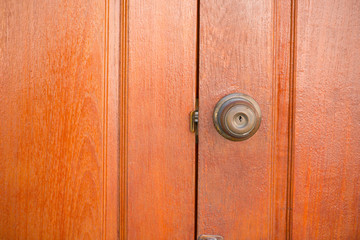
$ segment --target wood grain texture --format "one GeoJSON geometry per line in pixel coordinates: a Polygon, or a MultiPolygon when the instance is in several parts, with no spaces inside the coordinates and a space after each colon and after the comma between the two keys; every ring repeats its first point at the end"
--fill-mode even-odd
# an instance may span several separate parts
{"type": "Polygon", "coordinates": [[[220,234],[226,239],[286,239],[287,178],[289,122],[290,33],[291,10],[290,1],[237,1],[200,1],[200,76],[199,109],[200,113],[199,126],[199,169],[198,212],[198,234],[220,234]],[[224,96],[236,91],[250,95],[259,103],[263,116],[260,128],[252,138],[243,142],[232,142],[221,137],[215,130],[212,120],[213,109],[218,100],[224,96]]]}
{"type": "Polygon", "coordinates": [[[128,2],[128,68],[127,72],[128,94],[128,106],[127,185],[128,190],[127,217],[127,239],[193,239],[195,222],[195,135],[189,131],[189,113],[194,109],[195,97],[196,51],[196,1],[191,0],[179,1],[174,0],[166,1],[154,0],[148,1],[134,0],[128,2]]]}
{"type": "Polygon", "coordinates": [[[285,239],[289,228],[289,216],[288,212],[290,207],[289,200],[290,194],[289,187],[291,179],[289,176],[289,161],[290,156],[289,152],[290,128],[289,116],[290,112],[292,79],[291,70],[291,53],[293,44],[291,41],[292,23],[291,8],[292,10],[291,1],[274,1],[273,16],[273,59],[272,100],[272,131],[271,182],[271,187],[270,224],[270,234],[269,239],[285,239]]]}
{"type": "Polygon", "coordinates": [[[118,226],[118,163],[119,151],[118,122],[113,120],[118,118],[118,52],[118,31],[116,22],[119,14],[116,1],[14,1],[1,1],[0,6],[0,122],[0,239],[116,239],[118,226]]]}
{"type": "Polygon", "coordinates": [[[299,1],[297,15],[297,33],[296,94],[294,164],[293,228],[292,239],[360,239],[360,133],[360,2],[355,0],[335,1],[299,1]]]}
{"type": "Polygon", "coordinates": [[[128,14],[129,10],[128,5],[128,0],[120,0],[120,15],[119,13],[120,20],[120,40],[119,45],[120,49],[119,64],[120,77],[119,88],[120,95],[119,102],[120,106],[119,110],[120,118],[119,116],[120,139],[119,152],[120,150],[119,169],[119,215],[119,238],[122,240],[127,240],[127,202],[128,198],[127,189],[127,175],[128,153],[128,85],[129,85],[127,76],[128,70],[128,14]]]}
{"type": "Polygon", "coordinates": [[[107,76],[107,86],[106,109],[105,113],[107,136],[106,150],[107,154],[105,158],[106,160],[106,166],[104,174],[104,180],[106,184],[105,195],[106,196],[104,216],[105,222],[105,229],[103,239],[112,239],[116,240],[120,238],[120,230],[121,226],[120,215],[120,192],[123,186],[119,184],[123,173],[123,167],[120,163],[120,156],[121,152],[120,143],[120,124],[119,120],[121,116],[119,105],[122,92],[120,90],[120,20],[121,0],[112,0],[110,1],[105,1],[106,5],[106,16],[105,21],[107,21],[106,27],[107,51],[105,61],[108,62],[106,70],[107,76]]]}

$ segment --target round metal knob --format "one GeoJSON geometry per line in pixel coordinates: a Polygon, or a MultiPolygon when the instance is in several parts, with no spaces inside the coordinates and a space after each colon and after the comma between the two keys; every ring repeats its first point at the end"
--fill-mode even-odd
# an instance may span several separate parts
{"type": "Polygon", "coordinates": [[[259,127],[261,122],[261,111],[259,106],[255,100],[249,96],[241,93],[235,93],[226,96],[219,101],[215,107],[213,116],[214,124],[218,132],[224,137],[230,140],[236,141],[240,141],[245,140],[249,138],[255,134],[259,127]]]}

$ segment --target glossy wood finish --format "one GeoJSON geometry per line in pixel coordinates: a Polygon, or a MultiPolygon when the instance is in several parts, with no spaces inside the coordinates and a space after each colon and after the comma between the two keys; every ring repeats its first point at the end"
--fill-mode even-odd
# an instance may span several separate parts
{"type": "Polygon", "coordinates": [[[134,0],[128,2],[128,53],[127,87],[128,91],[127,144],[127,192],[128,196],[127,205],[127,239],[194,239],[195,214],[195,135],[189,131],[189,113],[194,109],[195,95],[196,55],[196,1],[190,0],[180,1],[174,0],[166,1],[154,0],[148,1],[134,0]]]}
{"type": "Polygon", "coordinates": [[[0,239],[117,239],[119,224],[119,203],[118,178],[119,141],[118,106],[119,1],[1,1],[0,8],[0,137],[0,239]]]}
{"type": "Polygon", "coordinates": [[[200,111],[199,128],[199,175],[198,206],[198,234],[220,234],[226,239],[285,239],[286,235],[287,179],[289,127],[290,62],[291,1],[217,1],[200,1],[200,52],[199,107],[200,111]],[[252,96],[260,105],[263,117],[261,125],[257,133],[251,139],[241,142],[232,142],[221,137],[213,126],[212,115],[215,104],[224,96],[236,92],[240,92],[252,96]]]}
{"type": "Polygon", "coordinates": [[[334,1],[330,3],[324,0],[314,1],[302,1],[298,1],[296,41],[297,48],[296,67],[296,96],[294,158],[294,182],[292,239],[360,239],[360,136],[359,132],[360,124],[360,2],[356,0],[334,1]]]}

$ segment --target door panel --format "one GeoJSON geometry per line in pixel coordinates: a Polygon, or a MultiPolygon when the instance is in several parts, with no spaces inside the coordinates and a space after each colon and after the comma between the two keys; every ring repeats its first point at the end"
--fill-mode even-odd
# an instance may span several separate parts
{"type": "Polygon", "coordinates": [[[359,132],[360,124],[360,2],[355,0],[347,0],[338,2],[318,1],[299,1],[297,22],[296,95],[294,156],[293,235],[293,239],[360,239],[360,233],[360,136],[359,132]]]}
{"type": "Polygon", "coordinates": [[[189,112],[193,110],[195,105],[196,45],[196,1],[191,0],[179,1],[175,0],[167,1],[154,0],[150,1],[135,0],[129,1],[128,34],[128,104],[128,181],[127,185],[128,191],[128,239],[193,239],[195,230],[195,135],[189,131],[189,112]]]}
{"type": "Polygon", "coordinates": [[[84,1],[1,1],[0,30],[0,197],[0,239],[117,239],[119,217],[118,210],[118,145],[118,58],[119,32],[117,27],[119,20],[119,8],[115,1],[84,1]]]}
{"type": "Polygon", "coordinates": [[[358,134],[360,125],[360,69],[359,64],[360,40],[360,4],[356,1],[347,0],[340,3],[324,1],[228,1],[201,1],[200,10],[199,146],[198,185],[198,234],[209,234],[222,235],[226,239],[283,239],[287,238],[302,239],[359,239],[360,199],[359,183],[360,163],[360,139],[358,134]],[[260,130],[251,138],[242,142],[232,142],[221,137],[214,128],[212,116],[215,105],[223,96],[239,91],[252,96],[260,105],[263,116],[260,130]]]}
{"type": "Polygon", "coordinates": [[[273,237],[277,239],[286,238],[286,194],[288,150],[288,133],[290,34],[290,19],[291,8],[290,3],[274,3],[277,1],[233,1],[200,1],[200,26],[199,133],[198,167],[199,171],[198,206],[198,234],[220,234],[226,239],[265,239],[273,237]],[[213,125],[212,115],[216,103],[224,96],[236,92],[249,94],[259,103],[262,113],[262,121],[259,131],[251,138],[242,142],[234,142],[227,140],[218,134],[213,125]]]}

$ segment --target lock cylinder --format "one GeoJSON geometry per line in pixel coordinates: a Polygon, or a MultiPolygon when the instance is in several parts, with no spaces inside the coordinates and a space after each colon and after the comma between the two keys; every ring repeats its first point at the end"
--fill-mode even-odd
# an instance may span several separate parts
{"type": "Polygon", "coordinates": [[[221,135],[227,139],[234,141],[242,141],[247,139],[254,135],[260,126],[261,120],[261,111],[259,106],[255,100],[249,96],[245,94],[239,93],[234,93],[224,97],[219,101],[215,107],[213,117],[214,124],[216,129],[219,133],[221,135]]]}

